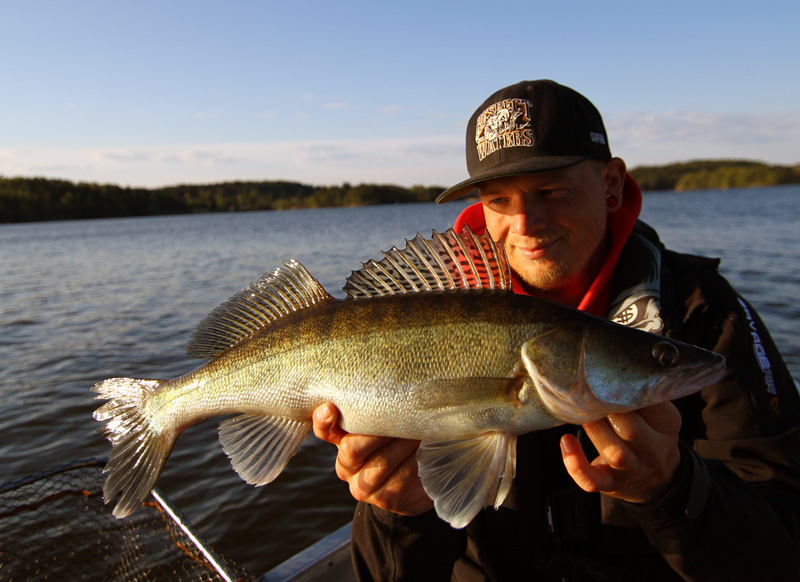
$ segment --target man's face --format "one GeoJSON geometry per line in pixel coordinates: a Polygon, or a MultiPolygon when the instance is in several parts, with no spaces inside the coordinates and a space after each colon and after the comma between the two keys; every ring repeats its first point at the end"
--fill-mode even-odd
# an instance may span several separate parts
{"type": "Polygon", "coordinates": [[[606,199],[609,194],[620,195],[625,165],[619,160],[606,163],[588,160],[580,164],[559,170],[489,180],[481,185],[479,190],[488,229],[494,239],[503,239],[512,269],[522,278],[531,293],[565,304],[577,305],[601,267],[608,248],[606,199]]]}

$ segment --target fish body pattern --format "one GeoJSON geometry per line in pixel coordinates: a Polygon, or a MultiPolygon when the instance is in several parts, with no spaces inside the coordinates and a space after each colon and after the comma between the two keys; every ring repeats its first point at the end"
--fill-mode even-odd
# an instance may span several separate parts
{"type": "Polygon", "coordinates": [[[347,300],[336,300],[296,261],[288,261],[221,305],[198,326],[187,350],[190,355],[211,360],[185,375],[171,380],[109,379],[92,388],[107,402],[95,412],[112,444],[104,490],[106,503],[119,497],[113,514],[121,518],[133,512],[151,491],[181,431],[209,417],[235,415],[220,423],[220,440],[237,473],[250,484],[264,485],[278,476],[310,431],[313,409],[327,401],[338,406],[341,425],[347,432],[422,440],[417,456],[422,483],[441,517],[456,527],[463,527],[486,505],[500,506],[510,488],[515,468],[517,435],[566,423],[581,423],[683,396],[718,380],[725,370],[723,358],[696,347],[636,330],[545,301],[512,293],[504,249],[487,235],[477,236],[467,230],[414,238],[403,250],[391,249],[380,262],[368,261],[346,281],[347,300]]]}

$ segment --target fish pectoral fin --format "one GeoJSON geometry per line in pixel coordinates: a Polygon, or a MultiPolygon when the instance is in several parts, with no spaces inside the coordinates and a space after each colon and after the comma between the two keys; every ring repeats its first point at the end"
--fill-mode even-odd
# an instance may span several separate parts
{"type": "Polygon", "coordinates": [[[435,379],[426,381],[417,386],[414,391],[414,405],[421,410],[429,410],[440,409],[442,414],[452,414],[476,412],[496,406],[503,402],[513,402],[525,378],[519,374],[514,376],[493,378],[489,377],[465,377],[446,379],[435,379]]]}
{"type": "Polygon", "coordinates": [[[444,441],[422,441],[417,454],[420,476],[425,491],[434,501],[437,514],[455,528],[464,528],[486,505],[500,506],[508,493],[515,474],[516,460],[516,436],[497,432],[493,432],[474,437],[444,441]]]}
{"type": "Polygon", "coordinates": [[[311,421],[300,421],[279,417],[248,414],[244,414],[225,420],[220,424],[219,437],[225,453],[230,459],[233,468],[243,480],[252,485],[259,486],[269,483],[281,473],[290,459],[297,451],[311,430],[311,421]]]}

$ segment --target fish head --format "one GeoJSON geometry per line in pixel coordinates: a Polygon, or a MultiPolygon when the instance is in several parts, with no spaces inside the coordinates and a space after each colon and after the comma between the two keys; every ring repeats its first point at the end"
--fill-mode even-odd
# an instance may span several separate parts
{"type": "Polygon", "coordinates": [[[696,346],[603,320],[588,320],[560,325],[526,342],[522,350],[523,364],[546,408],[559,419],[578,424],[598,419],[614,412],[626,412],[689,395],[719,380],[725,372],[726,364],[722,356],[696,346]]]}

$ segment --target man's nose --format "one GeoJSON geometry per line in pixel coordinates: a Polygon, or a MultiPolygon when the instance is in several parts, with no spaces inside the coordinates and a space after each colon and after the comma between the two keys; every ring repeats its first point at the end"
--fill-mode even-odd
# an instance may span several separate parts
{"type": "Polygon", "coordinates": [[[512,229],[516,234],[524,236],[531,236],[544,229],[545,223],[545,216],[541,209],[529,203],[520,206],[517,210],[512,219],[512,229]]]}

